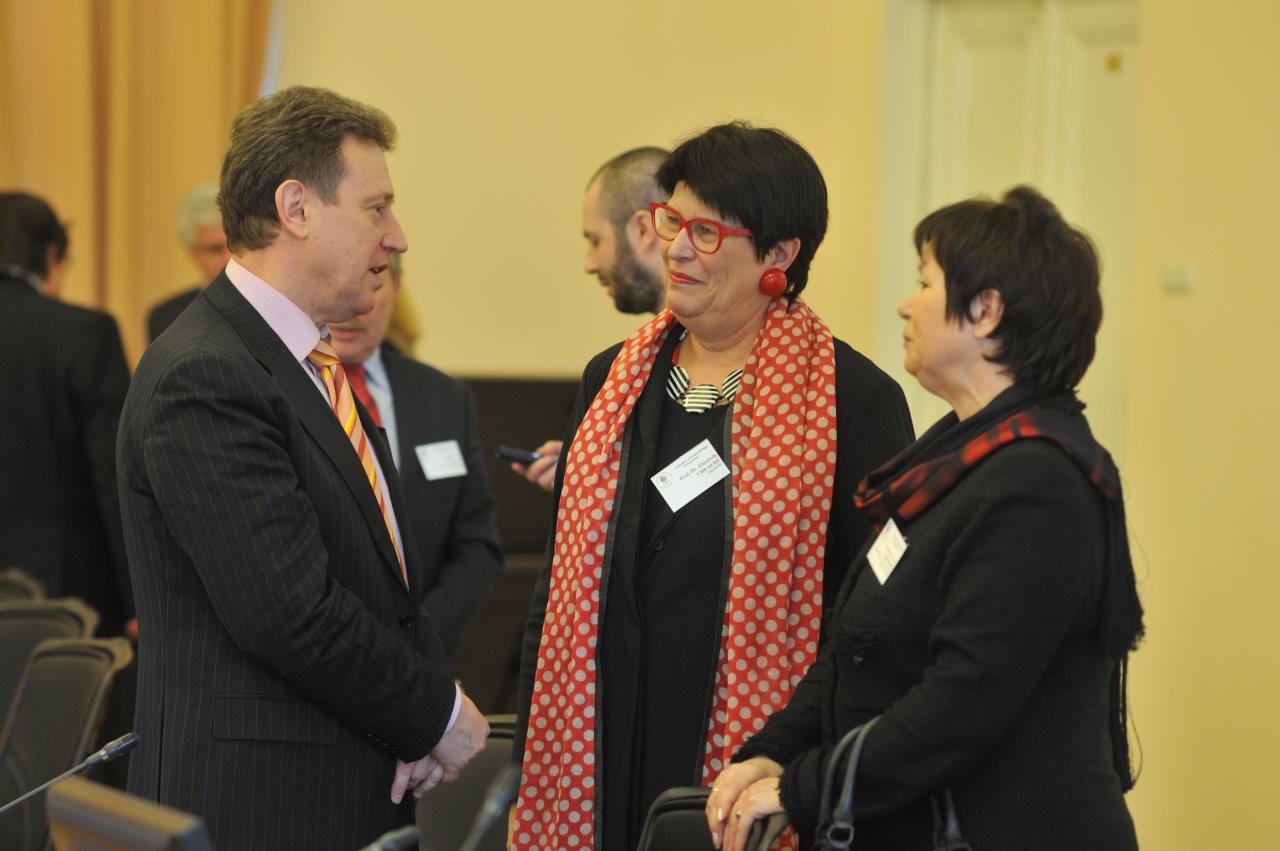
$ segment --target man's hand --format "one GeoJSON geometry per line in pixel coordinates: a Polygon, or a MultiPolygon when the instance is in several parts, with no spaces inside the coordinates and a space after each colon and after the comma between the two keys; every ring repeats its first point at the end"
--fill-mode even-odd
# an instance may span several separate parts
{"type": "Polygon", "coordinates": [[[562,447],[562,441],[550,440],[545,442],[535,450],[541,456],[531,464],[527,466],[517,463],[512,463],[512,470],[538,486],[548,492],[553,491],[556,471],[560,458],[562,447]]]}
{"type": "Polygon", "coordinates": [[[450,782],[456,779],[465,765],[484,748],[489,731],[488,723],[471,700],[463,693],[461,707],[454,725],[443,737],[431,754],[443,769],[443,780],[450,782]]]}
{"type": "Polygon", "coordinates": [[[438,761],[430,754],[410,764],[397,760],[391,791],[391,802],[399,805],[407,789],[412,788],[415,799],[419,798],[443,779],[444,771],[438,761]]]}

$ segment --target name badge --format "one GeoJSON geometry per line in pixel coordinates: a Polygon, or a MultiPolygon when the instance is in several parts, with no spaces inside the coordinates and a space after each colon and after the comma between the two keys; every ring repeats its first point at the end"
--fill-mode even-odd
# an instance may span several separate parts
{"type": "Polygon", "coordinates": [[[673,512],[676,512],[716,483],[729,475],[730,471],[708,440],[704,439],[650,479],[673,512]]]}
{"type": "Polygon", "coordinates": [[[883,586],[906,551],[908,544],[891,517],[883,528],[867,555],[868,561],[879,583],[883,586]]]}
{"type": "Polygon", "coordinates": [[[467,470],[457,439],[424,444],[415,447],[415,452],[422,468],[426,479],[430,481],[466,476],[467,470]]]}

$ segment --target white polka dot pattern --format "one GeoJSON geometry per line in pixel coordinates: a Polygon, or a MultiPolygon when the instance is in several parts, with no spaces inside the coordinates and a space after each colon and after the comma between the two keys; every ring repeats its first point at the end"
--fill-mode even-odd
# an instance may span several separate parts
{"type": "MultiPolygon", "coordinates": [[[[834,346],[830,331],[802,301],[789,308],[781,298],[775,302],[746,365],[731,424],[731,465],[735,523],[732,563],[702,782],[710,783],[741,744],[761,728],[771,712],[784,705],[816,655],[822,604],[822,563],[836,457],[834,346]]],[[[596,759],[596,647],[600,592],[608,527],[619,475],[623,429],[647,381],[673,317],[666,310],[626,340],[576,433],[568,455],[558,510],[550,586],[534,682],[513,841],[514,849],[594,848],[596,759]]]]}

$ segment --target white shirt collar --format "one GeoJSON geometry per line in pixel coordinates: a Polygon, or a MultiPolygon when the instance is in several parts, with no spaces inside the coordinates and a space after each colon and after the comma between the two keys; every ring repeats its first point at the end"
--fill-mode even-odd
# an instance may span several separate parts
{"type": "Polygon", "coordinates": [[[382,354],[381,345],[361,364],[365,370],[366,380],[371,382],[380,387],[389,389],[389,380],[382,354]]]}

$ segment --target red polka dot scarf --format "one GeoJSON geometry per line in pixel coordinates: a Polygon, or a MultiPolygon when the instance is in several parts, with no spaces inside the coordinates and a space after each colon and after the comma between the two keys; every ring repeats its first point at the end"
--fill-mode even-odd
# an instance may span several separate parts
{"type": "MultiPolygon", "coordinates": [[[[790,306],[780,298],[773,303],[744,371],[732,414],[730,467],[734,510],[732,560],[703,769],[703,784],[712,782],[738,747],[786,702],[816,656],[822,606],[823,559],[836,459],[835,350],[829,329],[802,301],[790,306]]],[[[624,428],[644,388],[674,317],[666,310],[627,339],[578,428],[568,454],[558,509],[550,585],[532,696],[513,846],[517,849],[593,848],[595,844],[597,761],[596,645],[602,574],[612,549],[607,533],[618,485],[624,428]]]]}

